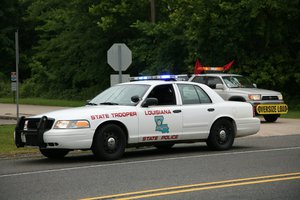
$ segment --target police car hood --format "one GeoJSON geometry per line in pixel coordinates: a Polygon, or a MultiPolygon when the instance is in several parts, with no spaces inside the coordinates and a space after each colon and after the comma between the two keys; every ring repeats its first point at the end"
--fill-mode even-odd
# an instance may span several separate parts
{"type": "Polygon", "coordinates": [[[59,110],[46,113],[45,113],[31,117],[32,118],[39,118],[43,116],[44,116],[58,120],[63,120],[84,119],[91,119],[90,117],[93,115],[107,114],[114,113],[126,112],[135,111],[135,106],[129,106],[109,105],[101,105],[97,106],[88,106],[72,108],[59,110]]]}
{"type": "Polygon", "coordinates": [[[276,91],[269,90],[256,88],[230,88],[231,92],[241,93],[248,94],[261,94],[263,96],[274,96],[281,95],[281,93],[276,91]]]}

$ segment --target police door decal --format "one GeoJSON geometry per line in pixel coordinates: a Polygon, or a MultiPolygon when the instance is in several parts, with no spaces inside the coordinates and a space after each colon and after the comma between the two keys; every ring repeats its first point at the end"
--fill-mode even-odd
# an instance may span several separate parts
{"type": "Polygon", "coordinates": [[[164,133],[169,133],[169,129],[168,124],[163,124],[164,118],[162,115],[160,116],[154,116],[154,120],[156,124],[155,132],[156,131],[158,131],[164,133]]]}

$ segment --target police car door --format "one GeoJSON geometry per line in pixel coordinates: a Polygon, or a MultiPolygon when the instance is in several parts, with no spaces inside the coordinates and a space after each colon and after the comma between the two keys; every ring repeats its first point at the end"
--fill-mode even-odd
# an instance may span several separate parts
{"type": "Polygon", "coordinates": [[[156,105],[145,107],[142,106],[138,114],[139,118],[139,142],[147,142],[170,141],[174,141],[179,139],[179,136],[182,132],[182,113],[179,106],[177,104],[176,96],[173,84],[169,83],[156,86],[152,89],[152,91],[148,94],[147,98],[156,98],[158,101],[158,105],[156,105]]]}
{"type": "Polygon", "coordinates": [[[207,138],[210,130],[209,129],[211,123],[215,117],[216,113],[214,110],[214,106],[211,100],[204,90],[200,86],[189,84],[185,84],[177,84],[181,97],[182,101],[182,105],[183,125],[183,139],[202,139],[207,138]]]}

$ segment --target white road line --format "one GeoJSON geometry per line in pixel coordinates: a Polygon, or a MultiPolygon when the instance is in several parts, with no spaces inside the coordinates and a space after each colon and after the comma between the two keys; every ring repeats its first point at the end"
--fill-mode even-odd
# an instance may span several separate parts
{"type": "Polygon", "coordinates": [[[195,158],[212,157],[216,156],[233,155],[242,154],[259,153],[266,152],[281,151],[296,150],[300,149],[300,145],[295,147],[291,147],[281,148],[272,149],[258,150],[248,151],[234,152],[220,153],[204,155],[190,156],[176,157],[166,158],[147,160],[138,161],[124,162],[120,162],[108,164],[90,165],[86,166],[74,167],[65,168],[57,169],[44,170],[28,172],[16,173],[12,174],[0,175],[0,178],[11,177],[27,175],[31,175],[38,174],[56,172],[67,171],[85,169],[106,167],[122,165],[126,165],[137,164],[155,162],[163,161],[178,160],[195,158]]]}

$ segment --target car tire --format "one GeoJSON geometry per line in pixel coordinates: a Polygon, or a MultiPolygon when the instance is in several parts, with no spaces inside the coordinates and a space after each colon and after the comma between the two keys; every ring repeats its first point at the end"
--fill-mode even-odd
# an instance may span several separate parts
{"type": "Polygon", "coordinates": [[[95,137],[94,138],[92,150],[95,157],[100,160],[115,160],[121,158],[125,151],[126,143],[126,137],[124,132],[122,128],[117,125],[113,124],[107,124],[99,129],[96,133],[95,137]]]}
{"type": "Polygon", "coordinates": [[[270,115],[263,115],[264,119],[268,122],[274,122],[281,116],[278,114],[272,114],[270,115]]]}
{"type": "Polygon", "coordinates": [[[154,145],[157,149],[163,151],[167,151],[171,149],[175,144],[173,143],[167,143],[165,144],[160,144],[154,145]]]}
{"type": "Polygon", "coordinates": [[[67,149],[48,149],[40,148],[40,150],[41,154],[50,159],[61,159],[65,157],[69,152],[69,150],[67,149]]]}
{"type": "Polygon", "coordinates": [[[220,119],[214,123],[212,127],[208,138],[206,142],[209,148],[213,149],[214,150],[226,150],[231,148],[233,144],[235,136],[235,132],[233,124],[229,120],[225,119],[220,119]]]}

